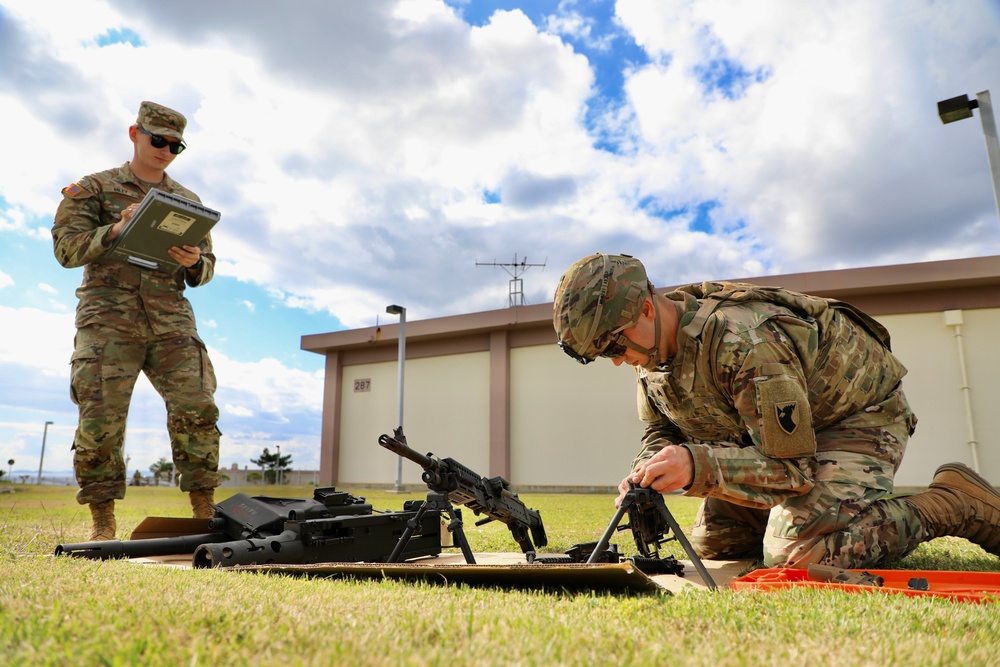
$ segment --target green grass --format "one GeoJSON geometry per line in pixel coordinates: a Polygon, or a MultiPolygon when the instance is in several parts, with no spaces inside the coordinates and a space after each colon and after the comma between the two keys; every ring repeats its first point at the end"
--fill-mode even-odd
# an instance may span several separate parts
{"type": "MultiPolygon", "coordinates": [[[[993,604],[967,604],[889,594],[859,595],[808,589],[777,592],[687,591],[677,595],[492,589],[394,581],[311,579],[245,572],[179,569],[117,561],[100,562],[48,556],[56,544],[87,540],[90,513],[75,503],[73,487],[18,487],[18,494],[0,494],[0,664],[7,665],[518,665],[993,665],[1000,664],[1000,608],[993,604]]],[[[523,494],[521,499],[543,513],[552,553],[599,537],[613,513],[610,496],[523,494]]],[[[1000,571],[1000,560],[963,540],[945,537],[924,546],[893,566],[911,569],[960,569],[1000,571]]],[[[119,537],[124,537],[146,516],[189,516],[187,497],[171,487],[129,488],[127,499],[118,503],[119,537]]],[[[467,520],[467,534],[475,552],[518,550],[502,523],[475,527],[467,520]]],[[[423,499],[423,493],[404,495],[361,489],[344,488],[367,499],[378,509],[399,509],[404,499],[423,499]]],[[[254,495],[311,497],[310,487],[220,489],[217,501],[239,490],[254,495]]],[[[698,502],[671,496],[667,502],[681,526],[690,527],[698,502]]],[[[635,553],[629,534],[619,533],[614,540],[625,553],[635,553]]]]}

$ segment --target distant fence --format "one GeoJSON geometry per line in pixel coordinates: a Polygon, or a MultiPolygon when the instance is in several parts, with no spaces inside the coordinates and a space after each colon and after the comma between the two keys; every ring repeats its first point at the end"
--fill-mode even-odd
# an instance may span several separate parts
{"type": "MultiPolygon", "coordinates": [[[[0,479],[0,484],[4,484],[23,485],[21,484],[34,485],[39,482],[38,473],[22,473],[15,471],[11,474],[4,474],[0,479]]],[[[55,473],[57,474],[43,474],[41,480],[41,484],[45,485],[64,486],[76,484],[75,477],[71,474],[55,473]]]]}
{"type": "MultiPolygon", "coordinates": [[[[264,485],[262,471],[258,468],[254,469],[248,468],[230,468],[228,469],[220,469],[219,472],[224,475],[222,486],[245,486],[264,485]]],[[[281,485],[319,485],[319,470],[282,470],[281,475],[281,485]]],[[[268,471],[268,477],[271,478],[271,471],[268,471]]]]}
{"type": "MultiPolygon", "coordinates": [[[[239,468],[219,469],[224,476],[222,486],[246,486],[263,485],[261,469],[239,468]]],[[[319,485],[319,470],[283,470],[281,474],[281,485],[319,485]]],[[[0,485],[34,485],[38,483],[38,473],[31,474],[14,471],[10,474],[4,474],[0,479],[0,485]]],[[[43,474],[41,480],[41,484],[55,486],[76,486],[75,477],[71,474],[59,473],[43,474]]],[[[141,485],[156,485],[151,476],[143,476],[141,485]]],[[[160,486],[170,486],[174,482],[168,482],[165,478],[160,481],[160,486]]],[[[134,480],[130,475],[126,480],[129,485],[133,484],[134,480]]]]}

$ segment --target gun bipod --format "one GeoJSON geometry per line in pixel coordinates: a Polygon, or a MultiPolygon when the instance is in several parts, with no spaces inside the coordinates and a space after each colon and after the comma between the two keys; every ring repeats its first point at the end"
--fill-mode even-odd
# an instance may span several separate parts
{"type": "Polygon", "coordinates": [[[399,562],[399,558],[412,535],[419,526],[422,518],[427,511],[446,511],[450,519],[447,529],[452,535],[455,542],[460,548],[468,564],[476,564],[472,551],[465,535],[460,510],[456,509],[444,494],[433,492],[429,492],[413,517],[407,522],[407,526],[386,562],[391,563],[399,562]]]}
{"type": "MultiPolygon", "coordinates": [[[[651,489],[632,485],[624,497],[615,514],[587,562],[595,562],[599,555],[605,551],[612,535],[617,529],[624,515],[629,512],[631,517],[637,517],[640,508],[654,511],[662,518],[673,533],[673,537],[661,541],[676,539],[682,546],[700,576],[710,589],[717,589],[716,584],[668,509],[661,494],[651,489]]],[[[637,526],[632,526],[637,543],[644,556],[648,555],[640,537],[636,534],[637,526]]]]}

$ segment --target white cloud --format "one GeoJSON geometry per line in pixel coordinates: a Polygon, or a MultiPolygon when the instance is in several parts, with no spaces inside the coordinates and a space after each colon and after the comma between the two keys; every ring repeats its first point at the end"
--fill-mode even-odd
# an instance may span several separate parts
{"type": "Polygon", "coordinates": [[[227,404],[221,409],[225,413],[240,417],[253,417],[253,411],[245,407],[231,404],[227,404]]]}

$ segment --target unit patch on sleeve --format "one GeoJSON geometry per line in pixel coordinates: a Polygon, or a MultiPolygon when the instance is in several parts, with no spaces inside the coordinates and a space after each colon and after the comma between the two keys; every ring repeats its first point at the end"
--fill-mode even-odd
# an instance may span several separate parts
{"type": "Polygon", "coordinates": [[[811,421],[811,411],[805,390],[796,379],[785,376],[756,378],[755,383],[757,391],[761,433],[761,450],[765,455],[780,458],[789,458],[813,455],[816,450],[816,443],[811,421]]]}

